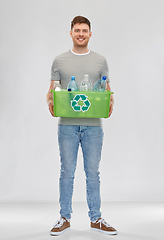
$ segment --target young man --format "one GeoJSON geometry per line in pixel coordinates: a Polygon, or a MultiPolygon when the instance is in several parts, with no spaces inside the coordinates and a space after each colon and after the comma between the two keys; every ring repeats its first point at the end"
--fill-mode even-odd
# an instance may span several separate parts
{"type": "MultiPolygon", "coordinates": [[[[60,212],[61,218],[59,219],[51,230],[50,235],[59,235],[70,228],[70,222],[72,210],[72,200],[74,177],[76,166],[78,149],[80,144],[82,148],[84,163],[84,168],[86,176],[87,201],[89,209],[89,215],[91,222],[91,229],[101,231],[108,234],[117,234],[116,230],[108,224],[101,217],[100,207],[101,203],[100,194],[99,166],[103,141],[103,133],[101,119],[95,118],[60,118],[58,128],[58,138],[60,154],[61,166],[59,186],[60,192],[60,212]]],[[[108,67],[105,58],[94,52],[88,49],[88,44],[89,40],[92,35],[90,22],[86,17],[78,16],[72,19],[70,35],[73,42],[73,46],[72,50],[58,56],[55,59],[52,66],[51,77],[51,81],[49,91],[47,94],[47,102],[52,116],[54,116],[53,107],[53,99],[50,90],[54,88],[55,81],[60,81],[63,89],[66,89],[72,75],[74,76],[79,86],[85,74],[88,74],[93,86],[104,74],[107,78],[106,89],[110,90],[108,72],[108,67]]],[[[109,116],[111,115],[113,108],[113,95],[111,98],[110,105],[109,116]]]]}

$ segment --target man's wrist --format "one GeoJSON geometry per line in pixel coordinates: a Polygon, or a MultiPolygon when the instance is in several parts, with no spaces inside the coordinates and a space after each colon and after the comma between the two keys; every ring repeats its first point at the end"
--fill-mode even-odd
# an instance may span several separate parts
{"type": "Polygon", "coordinates": [[[53,104],[53,99],[52,98],[48,98],[47,101],[48,106],[50,103],[53,104]]]}
{"type": "Polygon", "coordinates": [[[47,99],[47,103],[49,106],[50,103],[53,104],[53,99],[47,99]]]}

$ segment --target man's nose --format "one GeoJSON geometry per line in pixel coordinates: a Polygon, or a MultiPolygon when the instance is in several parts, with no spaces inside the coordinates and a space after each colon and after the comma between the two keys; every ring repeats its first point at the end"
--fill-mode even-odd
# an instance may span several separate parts
{"type": "Polygon", "coordinates": [[[80,30],[79,35],[83,35],[83,31],[81,31],[80,30]]]}

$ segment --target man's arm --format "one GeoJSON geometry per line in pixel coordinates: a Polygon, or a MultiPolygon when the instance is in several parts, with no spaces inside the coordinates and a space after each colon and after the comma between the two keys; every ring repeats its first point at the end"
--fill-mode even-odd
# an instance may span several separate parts
{"type": "Polygon", "coordinates": [[[49,90],[46,96],[47,103],[49,107],[49,110],[52,116],[54,117],[54,112],[53,105],[54,107],[53,98],[53,94],[54,93],[50,92],[53,88],[54,90],[55,81],[52,81],[51,79],[50,84],[49,90]]]}
{"type": "MultiPolygon", "coordinates": [[[[110,105],[109,114],[109,118],[111,115],[113,110],[114,100],[113,94],[111,94],[110,101],[110,105]]],[[[109,83],[108,81],[106,84],[106,90],[112,91],[111,90],[109,83]]]]}

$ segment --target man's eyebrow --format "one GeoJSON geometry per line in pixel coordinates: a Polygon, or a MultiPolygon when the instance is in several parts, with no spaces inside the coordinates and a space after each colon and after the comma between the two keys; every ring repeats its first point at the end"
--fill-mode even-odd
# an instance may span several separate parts
{"type": "Polygon", "coordinates": [[[79,30],[88,31],[88,29],[80,29],[74,28],[74,30],[79,30]]]}

